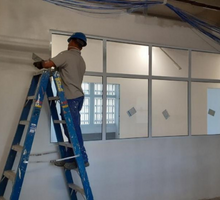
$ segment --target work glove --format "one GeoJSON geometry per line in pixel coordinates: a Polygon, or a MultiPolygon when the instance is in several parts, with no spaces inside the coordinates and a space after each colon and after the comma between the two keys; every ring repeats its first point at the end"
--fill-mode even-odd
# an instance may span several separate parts
{"type": "Polygon", "coordinates": [[[37,61],[39,62],[34,62],[33,64],[35,67],[39,69],[43,69],[43,65],[42,61],[37,61]]]}

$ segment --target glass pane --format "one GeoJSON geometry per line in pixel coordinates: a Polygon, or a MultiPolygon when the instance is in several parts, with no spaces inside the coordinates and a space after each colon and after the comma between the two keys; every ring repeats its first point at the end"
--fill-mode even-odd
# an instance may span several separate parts
{"type": "Polygon", "coordinates": [[[95,97],[94,100],[95,100],[94,105],[94,110],[95,108],[94,115],[94,124],[102,124],[102,105],[103,107],[102,102],[103,104],[102,99],[102,97],[95,97]]]}
{"type": "Polygon", "coordinates": [[[160,47],[153,47],[152,50],[152,74],[158,76],[164,76],[183,77],[187,77],[188,75],[188,51],[182,50],[173,49],[160,47]]]}
{"type": "Polygon", "coordinates": [[[114,84],[107,84],[107,94],[108,96],[112,96],[116,95],[116,87],[118,87],[114,84]]]}
{"type": "Polygon", "coordinates": [[[153,80],[152,84],[152,136],[171,136],[184,135],[188,135],[187,116],[187,82],[173,81],[153,80]]]}
{"type": "Polygon", "coordinates": [[[90,112],[89,112],[91,104],[90,106],[90,97],[85,97],[84,100],[83,106],[80,112],[81,116],[81,125],[89,125],[90,123],[90,112]]]}
{"type": "Polygon", "coordinates": [[[106,119],[106,123],[109,124],[115,124],[115,120],[116,116],[115,117],[116,113],[116,98],[107,98],[107,106],[106,119]]]}
{"type": "Polygon", "coordinates": [[[197,78],[216,79],[220,79],[220,66],[219,68],[220,62],[220,54],[216,54],[200,52],[192,52],[192,78],[197,78]]]}
{"type": "MultiPolygon", "coordinates": [[[[86,63],[86,71],[101,72],[103,71],[103,44],[102,40],[87,39],[87,46],[83,48],[81,52],[84,59],[86,63]],[[95,52],[94,50],[95,48],[95,52]]],[[[68,43],[67,40],[70,37],[65,35],[52,34],[52,57],[56,56],[56,55],[62,51],[67,50],[68,43]]]]}
{"type": "MultiPolygon", "coordinates": [[[[57,139],[55,131],[55,129],[52,116],[50,117],[51,119],[51,142],[58,142],[57,139]]],[[[58,119],[61,120],[62,120],[61,113],[61,107],[59,99],[58,101],[55,101],[56,110],[57,110],[58,119]]],[[[57,92],[56,87],[54,81],[54,80],[52,77],[50,78],[52,91],[53,92],[53,96],[57,96],[57,92]]],[[[64,141],[64,142],[68,142],[68,139],[64,133],[64,129],[62,125],[61,124],[59,125],[61,130],[64,141]]]]}
{"type": "Polygon", "coordinates": [[[82,88],[85,95],[89,95],[90,93],[90,84],[88,83],[82,83],[82,88]]]}
{"type": "Polygon", "coordinates": [[[94,86],[94,94],[97,95],[102,95],[103,90],[102,85],[102,84],[95,83],[94,86]]]}
{"type": "MultiPolygon", "coordinates": [[[[81,85],[84,85],[83,88],[85,96],[83,106],[80,112],[81,118],[81,129],[83,136],[84,141],[99,140],[103,139],[102,138],[102,106],[95,110],[95,102],[94,85],[97,84],[102,84],[102,78],[100,77],[88,76],[84,76],[83,84],[81,85]],[[95,112],[99,112],[98,113],[97,117],[98,123],[94,123],[95,116],[95,112]]],[[[53,123],[51,123],[51,141],[53,142],[57,142],[56,136],[55,135],[55,131],[53,125],[53,123]]],[[[58,112],[58,116],[61,121],[60,110],[60,104],[57,100],[56,104],[58,112]]],[[[65,141],[67,141],[67,139],[64,133],[63,127],[61,124],[61,127],[65,141]]],[[[99,104],[103,105],[102,104],[102,97],[103,96],[99,97],[99,104]]],[[[51,87],[55,87],[53,83],[51,87]]]]}
{"type": "Polygon", "coordinates": [[[83,84],[84,83],[86,83],[90,85],[90,90],[89,94],[85,94],[85,98],[84,103],[82,110],[85,109],[85,115],[81,113],[81,126],[83,137],[85,141],[97,140],[101,140],[102,138],[102,106],[103,100],[102,96],[98,95],[98,97],[95,93],[95,85],[102,95],[102,79],[101,77],[89,76],[84,76],[83,84]],[[82,124],[82,117],[86,118],[84,121],[90,123],[86,123],[82,124]],[[85,101],[87,98],[89,101],[87,104],[85,101]],[[86,106],[86,108],[83,107],[86,106]]]}
{"type": "Polygon", "coordinates": [[[205,135],[220,134],[220,122],[219,124],[220,118],[220,84],[218,83],[192,83],[192,93],[191,97],[192,111],[192,135],[205,135]]]}
{"type": "Polygon", "coordinates": [[[113,42],[107,42],[107,72],[114,73],[132,74],[147,75],[148,73],[149,54],[148,51],[149,47],[147,46],[136,45],[132,44],[128,44],[113,42]]]}
{"type": "Polygon", "coordinates": [[[67,50],[67,48],[68,44],[67,39],[70,37],[65,35],[52,34],[51,43],[51,57],[53,57],[57,55],[61,52],[67,50]]]}
{"type": "Polygon", "coordinates": [[[106,117],[107,127],[106,134],[107,132],[106,138],[109,139],[132,138],[143,137],[148,137],[148,80],[137,79],[119,78],[108,78],[106,83],[115,85],[115,96],[107,96],[107,110],[106,117]]]}
{"type": "Polygon", "coordinates": [[[102,72],[103,70],[103,44],[102,40],[87,39],[87,45],[82,51],[82,56],[84,59],[86,63],[86,71],[98,72],[102,72]]]}

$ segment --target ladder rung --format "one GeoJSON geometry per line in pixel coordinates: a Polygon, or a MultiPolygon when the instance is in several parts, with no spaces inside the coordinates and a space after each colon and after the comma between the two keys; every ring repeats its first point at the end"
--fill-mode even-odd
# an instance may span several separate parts
{"type": "Polygon", "coordinates": [[[84,189],[74,184],[69,184],[69,187],[77,192],[82,193],[80,194],[85,195],[84,190],[84,189]]]}
{"type": "Polygon", "coordinates": [[[19,145],[13,145],[12,148],[13,150],[18,152],[22,152],[23,148],[23,146],[19,145]]]}
{"type": "Polygon", "coordinates": [[[65,120],[54,120],[55,125],[56,124],[61,124],[59,123],[66,124],[65,120]]]}
{"type": "Polygon", "coordinates": [[[33,76],[37,76],[42,74],[46,71],[48,70],[44,69],[41,69],[43,70],[39,70],[33,74],[33,76]]]}
{"type": "Polygon", "coordinates": [[[14,172],[10,170],[4,172],[4,176],[11,180],[13,182],[14,182],[16,174],[14,172]]]}
{"type": "Polygon", "coordinates": [[[3,197],[0,197],[0,200],[7,200],[3,197]]]}
{"type": "Polygon", "coordinates": [[[57,96],[53,97],[49,97],[48,99],[51,101],[55,100],[59,100],[60,98],[57,96]]]}
{"type": "Polygon", "coordinates": [[[28,95],[27,100],[34,100],[35,98],[35,96],[29,96],[28,95]]]}
{"type": "Polygon", "coordinates": [[[28,125],[29,123],[29,121],[25,120],[23,120],[18,123],[21,125],[28,125]]]}
{"type": "Polygon", "coordinates": [[[72,148],[73,148],[71,144],[67,142],[59,142],[58,145],[67,147],[72,148]]]}

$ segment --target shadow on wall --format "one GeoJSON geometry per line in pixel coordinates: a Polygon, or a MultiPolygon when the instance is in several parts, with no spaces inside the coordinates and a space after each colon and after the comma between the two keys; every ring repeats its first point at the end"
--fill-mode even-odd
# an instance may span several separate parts
{"type": "Polygon", "coordinates": [[[220,197],[214,197],[216,198],[206,199],[199,199],[202,200],[220,200],[220,197]]]}

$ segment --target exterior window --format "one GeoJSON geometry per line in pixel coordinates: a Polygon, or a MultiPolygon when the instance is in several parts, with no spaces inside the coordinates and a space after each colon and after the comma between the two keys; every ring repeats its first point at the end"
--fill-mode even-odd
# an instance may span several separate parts
{"type": "Polygon", "coordinates": [[[90,93],[90,84],[88,83],[82,83],[82,88],[85,95],[89,95],[90,93]]]}
{"type": "Polygon", "coordinates": [[[116,95],[116,85],[114,84],[107,84],[107,97],[109,95],[113,96],[111,95],[116,95]]]}
{"type": "MultiPolygon", "coordinates": [[[[102,103],[103,88],[102,84],[98,83],[83,83],[82,86],[85,96],[83,107],[80,113],[81,113],[81,125],[86,125],[97,124],[102,124],[102,111],[103,101],[102,103]]],[[[115,118],[116,120],[116,84],[107,84],[107,111],[106,120],[107,124],[114,124],[116,123],[115,118]]]]}
{"type": "Polygon", "coordinates": [[[90,124],[89,116],[90,112],[89,114],[90,103],[90,99],[89,97],[85,97],[83,106],[81,112],[80,110],[81,118],[81,125],[86,125],[90,124]]]}
{"type": "Polygon", "coordinates": [[[103,92],[102,85],[102,84],[95,83],[94,86],[94,94],[97,95],[102,95],[102,90],[103,92]]]}
{"type": "Polygon", "coordinates": [[[116,101],[115,100],[117,99],[113,98],[107,98],[107,108],[106,115],[107,115],[106,119],[106,123],[109,124],[115,124],[115,110],[116,106],[115,103],[116,101]]]}
{"type": "Polygon", "coordinates": [[[102,124],[102,98],[97,97],[95,98],[94,111],[94,124],[102,124]]]}

